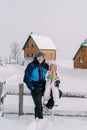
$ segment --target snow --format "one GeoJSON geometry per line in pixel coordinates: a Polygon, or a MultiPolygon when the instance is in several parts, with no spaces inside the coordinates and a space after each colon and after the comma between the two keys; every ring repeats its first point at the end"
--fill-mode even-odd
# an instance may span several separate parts
{"type": "Polygon", "coordinates": [[[48,36],[44,36],[32,34],[31,35],[33,39],[36,43],[39,48],[39,49],[43,49],[43,45],[44,45],[44,49],[49,49],[56,50],[56,47],[52,41],[48,36]]]}
{"type": "MultiPolygon", "coordinates": [[[[47,115],[44,111],[44,119],[42,120],[35,120],[34,117],[33,112],[34,114],[34,104],[32,99],[31,96],[24,96],[24,99],[23,110],[25,114],[21,116],[18,115],[18,104],[19,96],[17,95],[7,95],[5,98],[4,103],[5,104],[1,105],[1,109],[0,113],[3,111],[5,113],[3,117],[0,117],[0,129],[3,130],[20,130],[18,129],[25,130],[48,130],[58,129],[63,130],[67,129],[68,130],[77,130],[75,129],[83,130],[87,130],[87,98],[75,98],[63,97],[59,100],[59,104],[58,111],[56,111],[56,114],[52,112],[52,113],[47,115]]],[[[69,64],[69,61],[59,61],[57,62],[58,66],[58,72],[60,79],[61,83],[60,84],[60,89],[64,92],[69,92],[82,94],[82,93],[87,95],[87,85],[86,81],[87,73],[87,69],[74,69],[72,66],[71,61],[69,64]]],[[[0,81],[2,81],[6,80],[6,84],[4,85],[3,94],[8,91],[9,92],[14,92],[18,93],[19,89],[19,83],[23,83],[23,79],[24,71],[26,66],[12,65],[6,65],[2,66],[1,64],[0,69],[0,81]]],[[[29,91],[25,85],[25,91],[29,91]]]]}

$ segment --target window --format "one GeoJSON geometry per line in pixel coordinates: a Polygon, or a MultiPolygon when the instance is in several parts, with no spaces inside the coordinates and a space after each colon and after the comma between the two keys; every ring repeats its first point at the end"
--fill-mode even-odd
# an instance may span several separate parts
{"type": "Polygon", "coordinates": [[[31,53],[31,57],[33,57],[33,53],[31,53]]]}
{"type": "Polygon", "coordinates": [[[33,53],[29,53],[29,57],[33,57],[33,53]]]}
{"type": "Polygon", "coordinates": [[[84,62],[84,58],[82,57],[79,58],[79,63],[83,63],[84,62]]]}
{"type": "Polygon", "coordinates": [[[29,53],[27,53],[27,57],[29,57],[29,53]]]}
{"type": "Polygon", "coordinates": [[[33,57],[35,57],[35,55],[37,54],[33,53],[33,57]]]}
{"type": "Polygon", "coordinates": [[[29,45],[27,45],[27,48],[29,48],[29,45]]]}
{"type": "Polygon", "coordinates": [[[31,47],[32,48],[35,46],[32,44],[31,47]]]}

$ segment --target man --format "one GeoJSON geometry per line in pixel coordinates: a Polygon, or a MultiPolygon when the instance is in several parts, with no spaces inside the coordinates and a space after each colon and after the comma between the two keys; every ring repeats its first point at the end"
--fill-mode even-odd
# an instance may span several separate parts
{"type": "Polygon", "coordinates": [[[49,68],[48,64],[45,62],[44,53],[42,52],[38,52],[36,55],[36,56],[32,62],[28,64],[27,68],[26,68],[24,77],[24,81],[29,89],[31,90],[31,94],[35,105],[35,110],[34,108],[35,114],[35,120],[36,118],[43,119],[43,111],[42,102],[42,98],[45,88],[46,79],[45,78],[47,72],[49,68]]]}

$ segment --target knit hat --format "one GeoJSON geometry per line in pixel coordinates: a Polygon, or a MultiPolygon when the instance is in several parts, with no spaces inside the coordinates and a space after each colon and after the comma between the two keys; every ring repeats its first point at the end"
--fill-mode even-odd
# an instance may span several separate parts
{"type": "Polygon", "coordinates": [[[42,52],[38,52],[36,55],[36,57],[40,57],[40,56],[44,57],[44,53],[42,52]]]}
{"type": "Polygon", "coordinates": [[[57,65],[52,63],[52,65],[51,63],[49,67],[52,68],[52,67],[56,69],[57,71],[57,65]]]}

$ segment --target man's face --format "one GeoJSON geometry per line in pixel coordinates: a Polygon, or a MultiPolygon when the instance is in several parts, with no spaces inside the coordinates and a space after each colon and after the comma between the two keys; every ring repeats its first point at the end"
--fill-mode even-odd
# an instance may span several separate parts
{"type": "Polygon", "coordinates": [[[43,56],[38,56],[40,57],[37,57],[38,62],[41,64],[43,62],[44,58],[43,56]]]}

